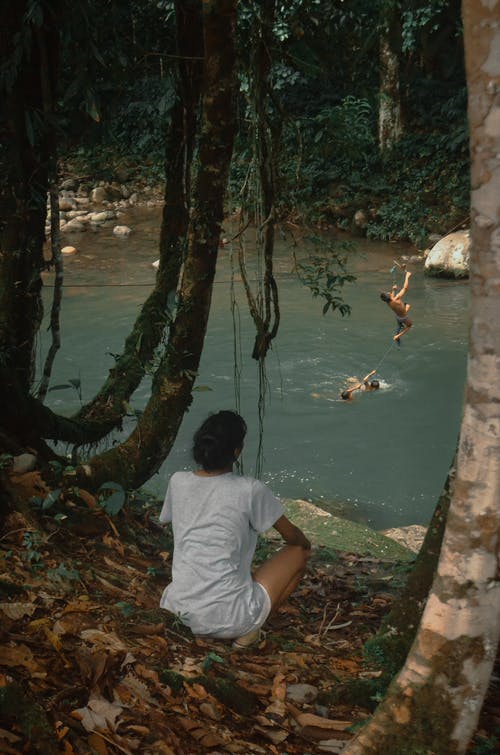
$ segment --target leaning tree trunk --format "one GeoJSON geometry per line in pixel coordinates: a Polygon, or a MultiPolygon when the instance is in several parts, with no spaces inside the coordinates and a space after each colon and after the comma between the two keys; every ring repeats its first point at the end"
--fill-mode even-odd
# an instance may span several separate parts
{"type": "Polygon", "coordinates": [[[10,395],[11,400],[2,417],[2,429],[23,444],[40,448],[39,438],[68,442],[77,446],[96,442],[120,425],[129,405],[130,397],[139,384],[161,341],[173,315],[172,301],[178,285],[180,269],[185,251],[189,214],[190,194],[190,178],[197,120],[199,115],[203,53],[203,29],[201,0],[178,1],[176,5],[178,51],[177,94],[171,117],[171,123],[166,141],[166,187],[160,243],[160,264],[155,286],[145,302],[128,338],[122,355],[118,357],[105,383],[97,395],[72,418],[61,417],[37,401],[18,385],[15,378],[3,369],[0,378],[4,386],[4,393],[10,395]]]}
{"type": "MultiPolygon", "coordinates": [[[[203,25],[201,0],[176,0],[177,53],[178,69],[176,79],[177,92],[166,142],[166,159],[165,166],[166,182],[160,242],[160,261],[155,287],[145,302],[131,332],[126,341],[123,354],[118,358],[101,390],[73,419],[77,421],[85,421],[85,438],[76,442],[91,443],[102,438],[120,424],[127,410],[130,397],[140,383],[173,316],[173,302],[178,285],[180,271],[186,248],[191,188],[191,174],[196,130],[199,113],[203,59],[203,25]]],[[[74,437],[65,437],[61,426],[60,439],[75,441],[74,437]]]]}
{"type": "Polygon", "coordinates": [[[235,128],[235,50],[234,43],[236,11],[236,0],[204,0],[203,7],[205,57],[204,61],[203,102],[198,157],[198,167],[195,181],[186,255],[176,315],[171,327],[169,341],[159,367],[154,377],[151,397],[133,432],[122,444],[90,460],[88,464],[77,469],[77,480],[82,484],[94,487],[107,480],[119,480],[126,488],[134,488],[145,482],[158,469],[171,448],[184,414],[192,399],[192,390],[201,356],[210,307],[226,188],[232,154],[235,128]]]}
{"type": "Polygon", "coordinates": [[[471,267],[472,306],[466,396],[459,443],[456,480],[437,573],[418,632],[404,667],[391,686],[387,696],[369,723],[344,751],[348,755],[363,753],[401,753],[429,751],[441,755],[465,752],[476,727],[496,655],[500,632],[500,586],[499,575],[500,537],[500,385],[498,379],[500,364],[500,323],[498,317],[500,286],[500,112],[496,93],[500,86],[500,61],[497,52],[500,47],[499,1],[463,0],[472,162],[471,190],[472,238],[471,267]]]}

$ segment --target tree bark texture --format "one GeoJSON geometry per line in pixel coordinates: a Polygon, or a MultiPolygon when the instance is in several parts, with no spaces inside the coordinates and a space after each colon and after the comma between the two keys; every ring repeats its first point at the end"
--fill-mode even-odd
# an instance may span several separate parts
{"type": "Polygon", "coordinates": [[[236,0],[206,0],[203,5],[204,39],[203,103],[198,148],[198,165],[193,188],[187,250],[178,297],[176,316],[171,326],[169,341],[153,380],[151,397],[133,432],[121,445],[96,457],[77,470],[77,481],[95,487],[108,480],[118,480],[127,488],[137,488],[156,472],[171,448],[184,414],[192,399],[192,390],[200,361],[210,308],[226,189],[235,133],[235,39],[236,0]]]}
{"type": "Polygon", "coordinates": [[[11,5],[8,12],[3,14],[0,35],[0,66],[2,73],[0,84],[1,105],[0,110],[0,351],[3,368],[28,391],[34,376],[34,354],[35,342],[43,312],[41,298],[42,283],[40,274],[44,264],[43,251],[45,227],[50,133],[54,126],[44,106],[44,86],[48,84],[53,92],[59,42],[59,38],[54,16],[47,11],[38,25],[25,19],[28,3],[23,1],[11,5]],[[41,39],[47,56],[41,55],[41,39]]]}
{"type": "Polygon", "coordinates": [[[439,558],[451,499],[456,468],[456,457],[452,464],[431,520],[423,543],[400,596],[385,618],[377,634],[365,644],[364,651],[367,659],[380,667],[388,677],[387,684],[403,666],[415,636],[435,574],[439,558]]]}
{"type": "Polygon", "coordinates": [[[498,309],[500,289],[500,111],[498,96],[500,85],[500,0],[463,0],[472,167],[471,182],[471,276],[472,306],[466,393],[457,460],[457,474],[438,569],[415,640],[403,668],[370,722],[345,750],[345,754],[430,752],[443,755],[465,752],[476,726],[496,655],[500,631],[499,532],[500,464],[500,324],[498,309]]]}
{"type": "Polygon", "coordinates": [[[400,139],[402,132],[400,78],[401,28],[399,16],[399,9],[391,4],[386,12],[386,17],[380,33],[380,42],[379,46],[380,66],[379,117],[379,148],[382,153],[391,147],[400,139]]]}

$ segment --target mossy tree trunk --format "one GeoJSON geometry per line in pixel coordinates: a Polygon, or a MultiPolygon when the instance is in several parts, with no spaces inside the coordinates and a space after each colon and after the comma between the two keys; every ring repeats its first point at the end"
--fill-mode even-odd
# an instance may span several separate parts
{"type": "MultiPolygon", "coordinates": [[[[120,424],[127,411],[130,398],[144,376],[146,369],[162,340],[174,314],[174,303],[181,267],[185,254],[191,196],[191,174],[200,104],[204,52],[202,8],[201,0],[177,0],[175,4],[176,14],[177,50],[176,97],[172,110],[169,132],[166,139],[165,162],[165,196],[160,237],[160,261],[155,287],[145,302],[131,332],[126,341],[123,354],[118,358],[101,390],[73,419],[78,422],[83,419],[85,430],[84,444],[99,440],[120,424]]],[[[74,441],[73,437],[65,437],[61,428],[60,439],[74,441]]]]}
{"type": "Polygon", "coordinates": [[[437,572],[416,637],[405,664],[369,723],[345,750],[346,755],[365,753],[401,753],[430,751],[441,754],[464,753],[475,730],[497,652],[500,632],[500,582],[499,577],[500,533],[500,389],[498,378],[500,363],[500,323],[498,317],[498,303],[500,292],[500,113],[497,93],[500,86],[500,62],[497,52],[500,46],[499,1],[486,3],[481,0],[464,0],[463,4],[472,164],[471,189],[471,229],[472,237],[471,270],[472,309],[466,393],[457,460],[457,473],[437,572]]]}
{"type": "Polygon", "coordinates": [[[232,154],[235,129],[235,36],[236,0],[206,0],[203,4],[204,64],[203,68],[201,132],[198,144],[198,160],[193,189],[187,245],[175,318],[171,324],[168,344],[154,376],[151,397],[133,432],[122,444],[90,460],[88,464],[77,469],[77,482],[94,487],[107,480],[117,480],[128,488],[135,488],[147,480],[159,467],[170,450],[185,412],[192,400],[192,392],[201,356],[210,307],[229,170],[232,154]]]}

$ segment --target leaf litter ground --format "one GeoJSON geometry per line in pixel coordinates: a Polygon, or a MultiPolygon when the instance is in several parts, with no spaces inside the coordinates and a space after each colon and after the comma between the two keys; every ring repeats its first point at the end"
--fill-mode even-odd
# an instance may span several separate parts
{"type": "MultiPolygon", "coordinates": [[[[160,596],[169,580],[172,544],[170,532],[158,526],[153,508],[134,501],[113,520],[100,510],[94,497],[82,490],[62,500],[55,515],[10,513],[0,533],[0,753],[99,753],[142,753],[146,755],[189,755],[199,753],[255,753],[339,753],[370,714],[373,700],[364,707],[342,703],[342,686],[354,679],[376,679],[380,672],[365,665],[361,646],[375,633],[394,598],[401,581],[400,567],[393,561],[317,548],[306,576],[291,600],[266,624],[267,635],[257,646],[236,652],[229,643],[196,639],[176,618],[158,608],[160,596]]],[[[264,542],[258,554],[263,558],[276,545],[264,542]]]]}

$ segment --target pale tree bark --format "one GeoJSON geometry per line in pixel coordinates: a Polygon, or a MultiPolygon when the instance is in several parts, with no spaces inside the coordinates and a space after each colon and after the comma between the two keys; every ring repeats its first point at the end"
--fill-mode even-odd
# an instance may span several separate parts
{"type": "Polygon", "coordinates": [[[500,0],[463,0],[472,166],[471,185],[471,275],[472,305],[466,395],[460,435],[455,484],[438,569],[415,640],[403,668],[392,684],[386,697],[369,723],[343,752],[347,755],[366,753],[390,753],[431,752],[437,755],[464,753],[475,730],[495,659],[500,635],[500,590],[499,567],[500,543],[500,384],[498,378],[500,363],[500,324],[498,306],[500,291],[500,109],[497,93],[500,87],[500,0]]]}
{"type": "Polygon", "coordinates": [[[379,118],[378,128],[379,136],[379,148],[382,153],[393,146],[401,137],[402,131],[400,82],[401,23],[399,17],[399,8],[391,4],[386,12],[380,35],[379,51],[380,67],[379,118]]]}

